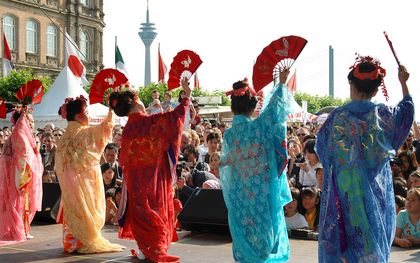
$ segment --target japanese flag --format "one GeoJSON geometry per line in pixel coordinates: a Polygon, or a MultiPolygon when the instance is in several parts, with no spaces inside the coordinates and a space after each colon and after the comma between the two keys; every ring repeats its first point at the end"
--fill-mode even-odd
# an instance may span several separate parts
{"type": "Polygon", "coordinates": [[[86,78],[86,69],[82,62],[81,61],[81,57],[84,57],[78,49],[77,46],[73,40],[67,32],[65,32],[65,56],[66,60],[65,63],[69,68],[78,81],[83,85],[87,85],[89,83],[86,78]]]}

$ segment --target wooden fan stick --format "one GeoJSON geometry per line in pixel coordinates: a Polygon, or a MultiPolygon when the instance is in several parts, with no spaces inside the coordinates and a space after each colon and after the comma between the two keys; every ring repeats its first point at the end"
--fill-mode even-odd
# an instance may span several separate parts
{"type": "Polygon", "coordinates": [[[393,54],[394,58],[395,58],[399,68],[400,66],[401,68],[400,62],[393,47],[393,45],[388,36],[386,32],[385,31],[383,32],[388,43],[393,54]]]}

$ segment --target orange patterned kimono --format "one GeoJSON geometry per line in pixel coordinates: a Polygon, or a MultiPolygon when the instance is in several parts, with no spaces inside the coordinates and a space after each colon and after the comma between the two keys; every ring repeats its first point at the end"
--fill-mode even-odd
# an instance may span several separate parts
{"type": "Polygon", "coordinates": [[[111,243],[102,236],[101,231],[105,221],[105,198],[103,182],[99,164],[100,157],[111,135],[112,129],[112,112],[110,112],[104,121],[100,124],[96,126],[84,126],[78,122],[70,121],[60,141],[58,142],[56,154],[56,173],[58,177],[62,194],[61,200],[63,207],[63,241],[64,251],[70,253],[76,251],[80,253],[96,253],[120,251],[124,248],[119,245],[111,243]]]}
{"type": "Polygon", "coordinates": [[[173,111],[148,116],[141,113],[136,113],[129,115],[129,119],[124,129],[122,137],[121,158],[120,162],[123,166],[124,178],[127,184],[128,194],[128,207],[126,213],[126,218],[123,226],[120,230],[120,238],[135,239],[139,248],[146,257],[154,262],[177,262],[179,257],[166,255],[172,240],[174,225],[173,182],[173,173],[179,150],[182,130],[186,109],[189,103],[189,99],[183,99],[178,107],[173,111]]]}

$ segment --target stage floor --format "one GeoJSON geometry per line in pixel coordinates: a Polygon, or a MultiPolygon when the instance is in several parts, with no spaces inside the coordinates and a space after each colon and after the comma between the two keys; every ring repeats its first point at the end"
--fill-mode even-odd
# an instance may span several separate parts
{"type": "MultiPolygon", "coordinates": [[[[0,247],[0,262],[4,263],[45,262],[141,262],[130,256],[130,249],[136,248],[135,242],[127,240],[119,240],[117,237],[117,227],[107,226],[103,229],[104,236],[112,242],[121,244],[127,247],[125,251],[117,253],[83,255],[73,254],[69,255],[63,253],[61,239],[61,225],[51,224],[42,224],[38,223],[32,226],[32,235],[36,238],[19,244],[0,247]]],[[[229,236],[210,234],[193,234],[184,231],[179,233],[180,240],[172,244],[170,250],[170,254],[181,256],[181,262],[191,263],[204,262],[233,262],[231,248],[231,240],[229,236]]],[[[299,240],[291,239],[291,258],[289,262],[317,262],[317,242],[313,241],[299,240]]],[[[393,247],[390,262],[420,262],[420,249],[404,249],[393,247]]]]}

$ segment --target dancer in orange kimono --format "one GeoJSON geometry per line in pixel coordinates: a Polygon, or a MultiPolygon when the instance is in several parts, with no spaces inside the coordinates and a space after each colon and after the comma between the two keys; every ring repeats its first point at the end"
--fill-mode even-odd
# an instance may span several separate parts
{"type": "Polygon", "coordinates": [[[138,96],[132,91],[122,91],[111,93],[108,103],[118,116],[129,116],[128,121],[123,131],[120,161],[122,165],[128,192],[128,205],[124,224],[120,230],[120,238],[135,239],[142,253],[137,254],[139,258],[146,258],[154,262],[179,262],[179,257],[166,255],[172,240],[174,225],[173,185],[176,179],[175,167],[179,152],[181,136],[186,110],[190,102],[189,97],[191,92],[187,79],[183,79],[182,84],[185,94],[179,105],[172,111],[148,116],[145,112],[144,106],[139,100],[138,96]]]}
{"type": "Polygon", "coordinates": [[[88,126],[89,119],[86,100],[82,95],[74,99],[66,99],[65,103],[59,108],[59,114],[69,122],[66,130],[57,145],[56,158],[56,173],[58,177],[62,194],[61,199],[63,210],[63,241],[64,251],[68,253],[76,251],[80,253],[98,253],[122,251],[124,247],[111,243],[102,236],[101,231],[105,221],[105,213],[106,209],[104,188],[99,163],[101,154],[110,138],[112,130],[112,110],[100,125],[94,126],[88,126]]]}

